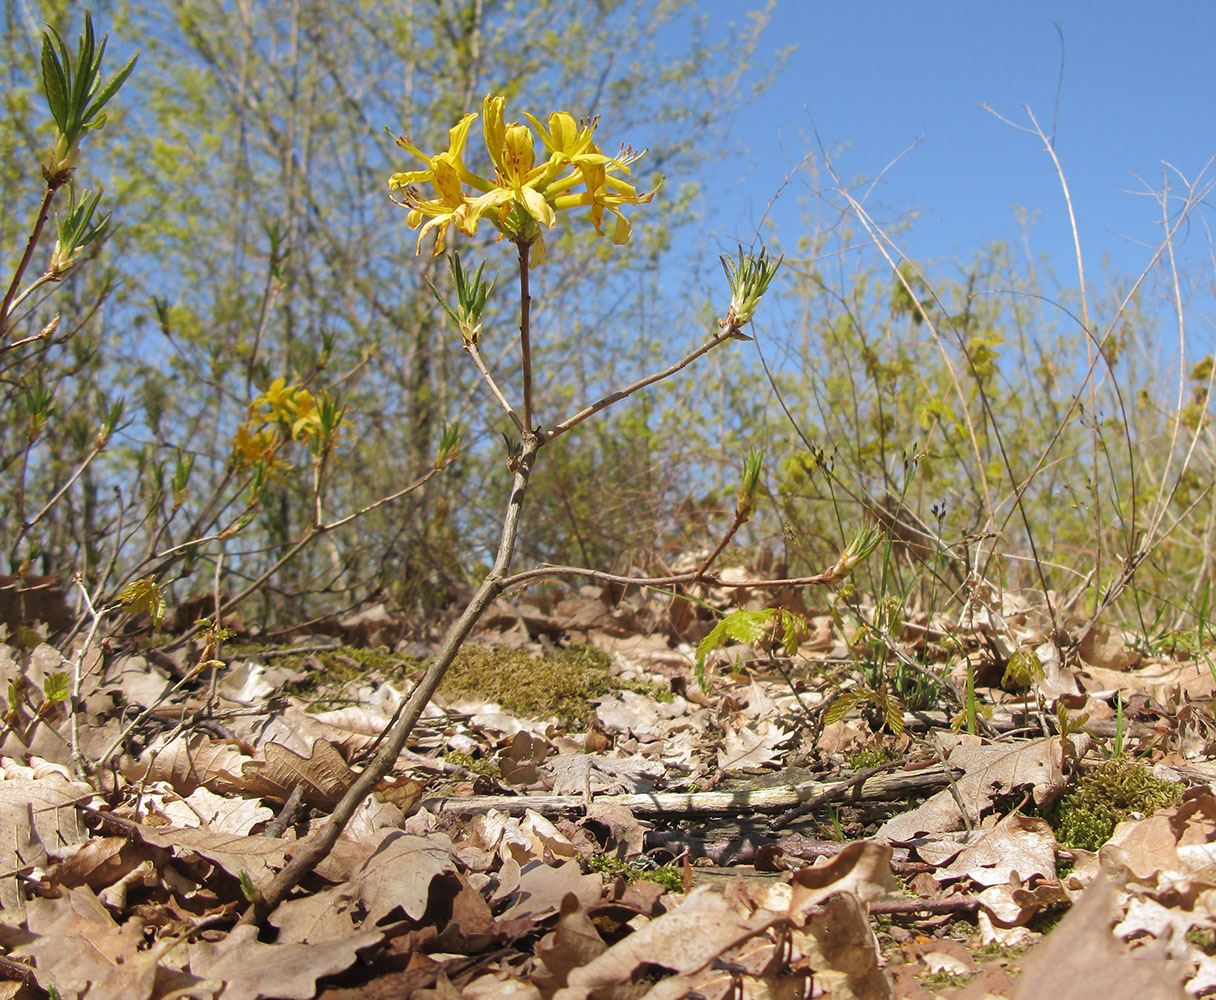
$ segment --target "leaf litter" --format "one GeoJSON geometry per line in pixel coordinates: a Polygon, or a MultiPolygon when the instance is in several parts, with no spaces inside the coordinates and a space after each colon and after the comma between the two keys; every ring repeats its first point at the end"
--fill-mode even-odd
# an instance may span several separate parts
{"type": "MultiPolygon", "coordinates": [[[[1216,996],[1216,806],[1211,676],[1198,662],[1149,656],[1119,628],[1096,625],[1073,650],[1048,641],[1029,601],[973,602],[957,652],[936,667],[964,684],[969,669],[990,712],[981,736],[951,729],[952,709],[904,710],[902,727],[886,726],[856,697],[847,716],[825,725],[827,707],[857,684],[849,643],[825,615],[810,619],[802,660],[782,658],[758,625],[698,663],[695,647],[714,627],[704,607],[585,587],[550,604],[498,604],[481,631],[483,664],[507,648],[513,670],[491,689],[466,684],[430,705],[412,744],[324,861],[260,930],[237,919],[352,783],[405,696],[423,646],[404,646],[327,689],[320,710],[302,683],[322,672],[329,637],[301,636],[302,658],[247,646],[223,673],[189,682],[150,655],[91,658],[82,677],[77,717],[45,710],[43,692],[65,661],[53,647],[0,650],[0,673],[10,693],[0,754],[0,996],[121,998],[493,997],[559,999],[1036,997],[1069,985],[1064,996],[1216,996]],[[1076,777],[1115,752],[1113,744],[1183,791],[1178,805],[1125,814],[1096,851],[1061,843],[1049,819],[1076,777]],[[1043,670],[1037,695],[1000,690],[979,639],[992,648],[1034,648],[1043,670]],[[584,644],[564,669],[560,702],[546,711],[544,657],[556,640],[584,644]],[[106,764],[82,774],[81,760],[106,764]]],[[[705,599],[726,608],[726,592],[705,599]]]]}

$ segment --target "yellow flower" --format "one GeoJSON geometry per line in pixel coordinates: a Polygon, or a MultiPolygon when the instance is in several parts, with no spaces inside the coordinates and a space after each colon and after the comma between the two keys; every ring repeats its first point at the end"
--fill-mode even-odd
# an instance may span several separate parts
{"type": "Polygon", "coordinates": [[[470,172],[461,159],[475,114],[467,114],[449,130],[449,149],[429,157],[406,138],[398,138],[399,145],[426,163],[425,169],[395,173],[390,179],[390,191],[402,193],[397,202],[408,209],[407,224],[419,230],[418,253],[427,234],[435,229],[434,255],[444,251],[449,226],[473,236],[482,217],[489,217],[510,241],[533,247],[532,264],[539,264],[544,254],[543,230],[555,227],[557,211],[578,207],[589,207],[591,224],[602,236],[605,211],[616,217],[611,239],[620,245],[629,241],[632,230],[620,207],[648,203],[656,192],[641,194],[620,176],[630,174],[630,164],[644,154],[623,146],[616,158],[605,155],[593,142],[598,119],[580,121],[564,110],[549,114],[547,127],[530,114],[524,114],[535,130],[505,118],[505,97],[488,94],[482,104],[482,133],[495,175],[492,181],[470,172]],[[539,136],[549,156],[542,162],[536,163],[535,137],[539,136]],[[416,185],[430,183],[435,196],[427,198],[416,185]],[[465,185],[481,194],[466,195],[465,185]]]}
{"type": "Polygon", "coordinates": [[[313,396],[307,389],[301,389],[296,393],[293,403],[294,418],[291,423],[291,435],[294,440],[305,440],[311,435],[320,431],[320,414],[313,396]]]}
{"type": "Polygon", "coordinates": [[[248,468],[263,462],[272,467],[276,464],[276,452],[281,442],[274,428],[264,427],[258,428],[256,424],[246,422],[239,425],[232,441],[232,463],[239,468],[248,468]]]}
{"type": "Polygon", "coordinates": [[[274,380],[250,406],[251,417],[264,407],[268,407],[270,412],[266,415],[257,414],[265,420],[277,420],[288,419],[292,412],[292,399],[296,387],[287,385],[285,378],[280,377],[274,380]]]}
{"type": "Polygon", "coordinates": [[[579,206],[591,207],[591,221],[597,232],[603,236],[602,221],[605,208],[618,217],[613,234],[613,243],[622,244],[629,242],[631,231],[629,222],[619,210],[620,205],[649,203],[656,192],[639,195],[634,187],[616,176],[614,172],[630,174],[629,165],[645,154],[646,150],[636,151],[624,146],[616,158],[608,157],[593,142],[598,117],[581,126],[567,111],[550,114],[548,131],[533,116],[527,116],[536,128],[551,155],[550,164],[572,168],[572,172],[546,186],[546,195],[557,209],[579,206]],[[581,183],[586,190],[578,193],[566,193],[581,183]]]}
{"type": "Polygon", "coordinates": [[[476,215],[469,215],[470,202],[464,194],[463,183],[470,183],[484,189],[489,184],[469,171],[463,164],[462,155],[470,128],[477,115],[470,112],[449,130],[449,149],[430,158],[414,145],[408,137],[397,137],[397,144],[427,163],[426,169],[400,172],[391,175],[389,182],[390,192],[400,191],[402,197],[393,199],[408,209],[407,222],[411,228],[420,228],[416,253],[421,253],[422,241],[433,228],[437,232],[432,256],[440,255],[446,247],[446,231],[452,223],[469,236],[476,232],[476,215]],[[415,185],[430,182],[437,197],[426,199],[415,185]]]}
{"type": "Polygon", "coordinates": [[[492,209],[496,209],[498,223],[513,239],[536,240],[540,234],[524,219],[519,217],[513,227],[510,219],[516,206],[539,225],[551,228],[557,223],[554,210],[537,187],[547,175],[547,164],[535,166],[533,135],[528,128],[517,123],[504,124],[505,98],[487,95],[483,103],[483,133],[490,156],[497,169],[498,184],[474,201],[473,214],[479,217],[492,209]]]}

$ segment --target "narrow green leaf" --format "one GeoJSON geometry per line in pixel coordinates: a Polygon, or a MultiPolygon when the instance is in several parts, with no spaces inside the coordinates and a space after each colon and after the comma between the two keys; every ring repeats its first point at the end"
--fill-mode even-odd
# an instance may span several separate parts
{"type": "Polygon", "coordinates": [[[42,66],[44,89],[50,111],[60,132],[65,132],[67,128],[67,85],[61,64],[56,55],[48,33],[43,33],[42,66]]]}
{"type": "Polygon", "coordinates": [[[783,649],[787,656],[793,656],[797,654],[799,648],[798,631],[799,621],[797,617],[788,611],[783,610],[780,617],[783,627],[783,649]]]}
{"type": "Polygon", "coordinates": [[[109,102],[131,74],[138,58],[138,54],[131,58],[121,70],[105,84],[85,113],[84,119],[87,123],[100,111],[103,106],[109,102]]]}

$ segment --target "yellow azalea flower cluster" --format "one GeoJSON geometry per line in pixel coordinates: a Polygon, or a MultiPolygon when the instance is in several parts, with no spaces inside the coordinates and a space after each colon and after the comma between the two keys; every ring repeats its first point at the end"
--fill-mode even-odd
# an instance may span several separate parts
{"type": "Polygon", "coordinates": [[[602,236],[605,211],[616,217],[610,237],[618,245],[629,242],[631,225],[619,208],[649,202],[656,192],[641,194],[620,176],[630,174],[630,165],[646,152],[623,146],[616,157],[606,156],[593,142],[598,118],[580,122],[564,110],[551,113],[546,127],[530,114],[525,114],[550,156],[537,164],[534,133],[525,125],[504,122],[505,97],[486,95],[481,116],[484,141],[495,170],[493,181],[473,173],[462,162],[466,143],[477,113],[466,114],[449,132],[449,149],[430,157],[405,137],[398,137],[397,144],[427,164],[423,169],[394,173],[388,182],[395,201],[408,209],[408,226],[419,229],[417,251],[420,255],[426,234],[435,231],[434,257],[444,252],[449,226],[473,236],[482,217],[490,220],[510,241],[533,246],[531,262],[538,265],[544,254],[543,230],[555,227],[557,210],[588,207],[592,225],[602,236]],[[428,197],[417,185],[429,183],[434,196],[428,197]]]}
{"type": "Polygon", "coordinates": [[[249,405],[249,418],[238,427],[232,442],[234,463],[245,468],[263,463],[272,468],[277,462],[276,453],[285,440],[307,441],[321,430],[321,422],[316,400],[309,390],[290,385],[281,377],[274,380],[268,388],[249,405]]]}

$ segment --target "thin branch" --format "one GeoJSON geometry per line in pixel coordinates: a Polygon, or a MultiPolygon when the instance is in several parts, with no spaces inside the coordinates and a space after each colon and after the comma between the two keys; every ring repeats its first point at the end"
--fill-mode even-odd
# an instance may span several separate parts
{"type": "Polygon", "coordinates": [[[101,623],[102,619],[93,602],[81,574],[77,573],[73,579],[79,588],[92,621],[88,634],[72,662],[72,685],[70,711],[70,744],[73,763],[78,773],[87,774],[91,770],[80,752],[79,735],[79,706],[83,658],[91,647],[101,623]]]}
{"type": "Polygon", "coordinates": [[[526,436],[534,431],[533,392],[533,378],[530,339],[530,319],[529,262],[530,244],[520,242],[518,246],[519,256],[519,276],[521,304],[520,337],[523,391],[523,432],[526,436]]]}
{"type": "Polygon", "coordinates": [[[14,273],[9,287],[0,306],[0,338],[7,330],[9,316],[18,288],[40,239],[48,217],[51,204],[60,185],[49,182],[40,204],[36,220],[29,237],[26,247],[14,273]]]}
{"type": "Polygon", "coordinates": [[[503,592],[505,575],[513,555],[523,506],[535,458],[541,443],[535,435],[526,434],[515,470],[512,489],[493,567],[460,617],[452,626],[434,659],[404,705],[400,715],[390,726],[376,755],[355,781],[324,823],[295,853],[258,900],[248,907],[240,919],[241,924],[261,924],[295,886],[329,854],[342,831],[374,787],[392,768],[419,719],[468,635],[485,610],[503,592]]]}
{"type": "Polygon", "coordinates": [[[525,425],[503,394],[497,385],[485,364],[477,343],[472,341],[465,341],[463,345],[464,349],[472,359],[494,396],[520,432],[523,432],[525,425]]]}
{"type": "Polygon", "coordinates": [[[737,327],[727,327],[721,329],[697,348],[675,363],[660,371],[638,380],[623,389],[611,393],[558,424],[553,430],[547,432],[545,440],[550,440],[566,432],[590,417],[618,401],[674,374],[724,342],[733,338],[738,331],[737,327]]]}

